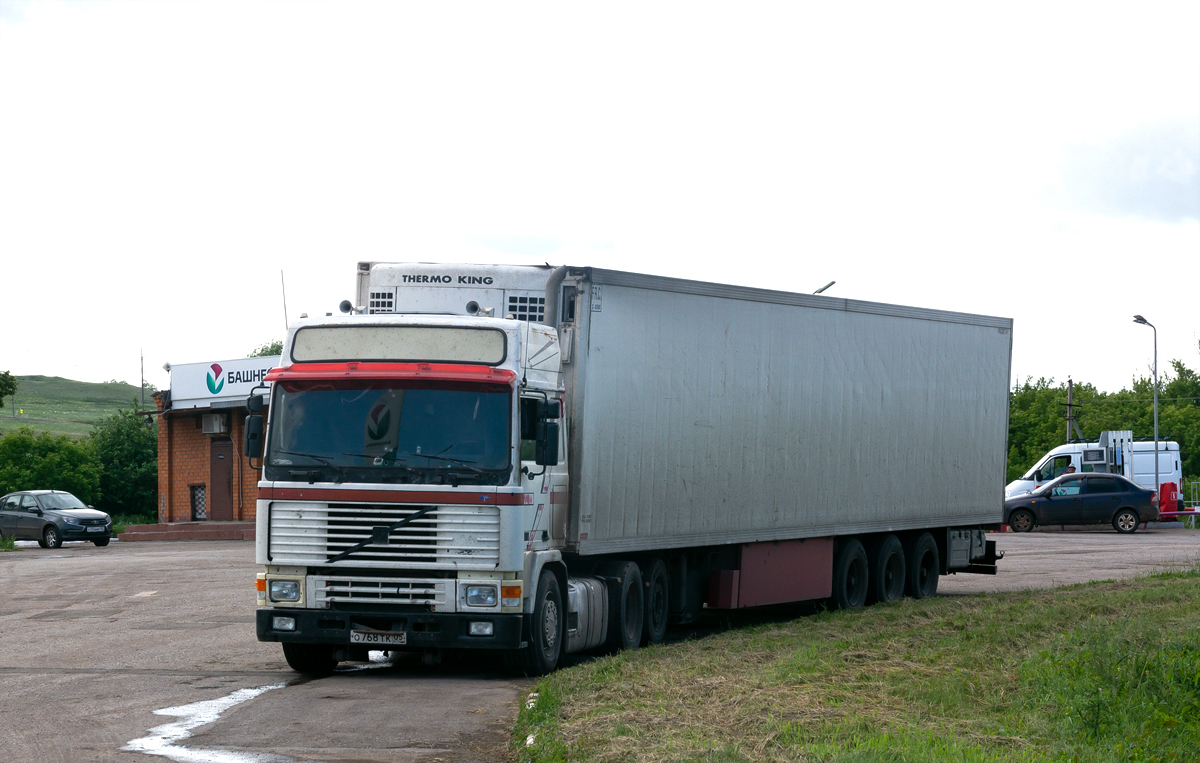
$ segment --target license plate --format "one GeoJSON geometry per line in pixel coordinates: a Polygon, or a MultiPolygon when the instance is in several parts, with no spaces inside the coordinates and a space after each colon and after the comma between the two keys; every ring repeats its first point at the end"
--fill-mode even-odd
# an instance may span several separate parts
{"type": "Polygon", "coordinates": [[[103,527],[88,527],[86,532],[104,532],[105,528],[103,527]]]}
{"type": "Polygon", "coordinates": [[[389,632],[352,630],[350,636],[350,643],[373,644],[402,645],[406,645],[406,632],[389,632]]]}

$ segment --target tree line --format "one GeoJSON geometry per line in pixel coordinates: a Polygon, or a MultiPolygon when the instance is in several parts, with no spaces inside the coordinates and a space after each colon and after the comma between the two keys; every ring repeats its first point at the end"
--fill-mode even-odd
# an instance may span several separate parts
{"type": "Polygon", "coordinates": [[[70,492],[85,503],[113,515],[143,518],[150,523],[155,519],[158,483],[157,470],[157,425],[131,407],[116,412],[94,424],[86,437],[78,439],[23,427],[0,437],[0,495],[17,490],[52,489],[70,492]]]}
{"type": "MultiPolygon", "coordinates": [[[[1011,390],[1010,399],[1007,479],[1011,481],[1022,475],[1052,448],[1067,442],[1067,384],[1039,378],[1036,382],[1028,378],[1011,390]]],[[[1126,389],[1113,393],[1100,392],[1090,383],[1076,382],[1072,391],[1076,421],[1085,439],[1097,439],[1103,430],[1132,430],[1134,437],[1153,437],[1153,379],[1139,377],[1126,389]]],[[[1161,376],[1159,384],[1159,435],[1161,440],[1175,440],[1180,446],[1184,484],[1200,481],[1200,376],[1178,359],[1170,362],[1171,370],[1161,376]]]]}

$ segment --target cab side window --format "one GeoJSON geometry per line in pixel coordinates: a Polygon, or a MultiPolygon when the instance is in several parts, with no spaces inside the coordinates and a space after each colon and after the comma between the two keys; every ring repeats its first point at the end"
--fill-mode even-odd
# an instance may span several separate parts
{"type": "Polygon", "coordinates": [[[1068,455],[1062,455],[1051,458],[1041,469],[1043,480],[1048,481],[1066,473],[1068,468],[1071,464],[1071,457],[1068,455]]]}
{"type": "Polygon", "coordinates": [[[537,408],[538,398],[523,398],[520,400],[519,415],[520,441],[520,452],[519,457],[521,461],[533,461],[535,457],[537,422],[537,408]]]}
{"type": "Polygon", "coordinates": [[[32,512],[38,508],[36,500],[32,495],[26,495],[21,497],[21,507],[23,511],[32,512]]]}

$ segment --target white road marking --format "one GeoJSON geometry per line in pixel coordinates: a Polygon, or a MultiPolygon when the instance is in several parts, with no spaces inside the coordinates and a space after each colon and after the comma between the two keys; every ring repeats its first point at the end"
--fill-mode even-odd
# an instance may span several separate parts
{"type": "Polygon", "coordinates": [[[239,690],[225,697],[153,711],[156,715],[175,716],[181,720],[151,728],[147,736],[131,741],[120,749],[164,757],[179,763],[293,763],[292,759],[285,756],[267,753],[253,753],[216,750],[201,750],[187,748],[176,744],[191,736],[191,730],[218,720],[223,712],[236,705],[256,697],[266,692],[287,686],[282,683],[273,685],[239,690]]]}

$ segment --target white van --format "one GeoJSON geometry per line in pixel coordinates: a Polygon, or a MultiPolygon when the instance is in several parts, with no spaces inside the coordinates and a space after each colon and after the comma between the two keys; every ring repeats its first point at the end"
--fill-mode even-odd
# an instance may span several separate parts
{"type": "MultiPolygon", "coordinates": [[[[1120,474],[1144,488],[1156,490],[1154,441],[1134,440],[1130,431],[1104,431],[1098,441],[1073,442],[1054,448],[1023,476],[1006,485],[1005,498],[1030,492],[1067,472],[1069,466],[1074,466],[1076,472],[1099,472],[1120,474]]],[[[1158,485],[1169,482],[1182,486],[1180,447],[1175,441],[1159,440],[1158,445],[1158,485]]]]}

